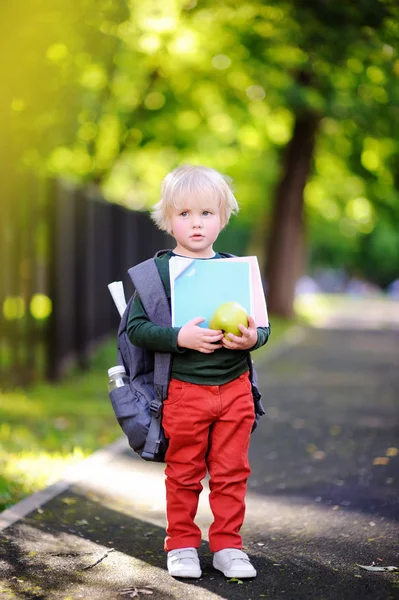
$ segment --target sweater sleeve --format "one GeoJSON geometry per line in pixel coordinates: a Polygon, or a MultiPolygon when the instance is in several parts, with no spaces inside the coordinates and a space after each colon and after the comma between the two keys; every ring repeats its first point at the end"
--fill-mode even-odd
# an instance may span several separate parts
{"type": "Polygon", "coordinates": [[[180,327],[164,327],[156,325],[150,321],[146,313],[143,305],[137,293],[136,293],[133,300],[127,324],[127,336],[133,345],[157,352],[168,352],[181,353],[186,350],[177,346],[177,339],[180,327]]]}
{"type": "Polygon", "coordinates": [[[269,321],[269,325],[266,327],[258,327],[257,330],[258,334],[258,338],[256,344],[249,351],[253,351],[259,348],[264,345],[265,345],[269,338],[271,333],[271,326],[269,321]]]}

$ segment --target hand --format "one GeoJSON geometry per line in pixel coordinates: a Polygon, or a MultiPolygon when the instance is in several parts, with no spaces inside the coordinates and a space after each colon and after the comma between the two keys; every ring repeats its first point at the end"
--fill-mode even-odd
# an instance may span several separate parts
{"type": "Polygon", "coordinates": [[[248,325],[247,329],[243,324],[237,325],[243,336],[237,336],[231,333],[227,334],[228,338],[224,337],[222,341],[223,347],[233,350],[247,350],[251,348],[256,344],[257,340],[257,328],[256,324],[254,320],[251,316],[248,316],[248,325]]]}
{"type": "Polygon", "coordinates": [[[178,346],[195,350],[204,353],[209,354],[222,347],[222,343],[216,344],[223,338],[223,332],[220,330],[213,330],[199,327],[198,325],[206,320],[204,317],[196,317],[180,328],[177,339],[178,346]]]}

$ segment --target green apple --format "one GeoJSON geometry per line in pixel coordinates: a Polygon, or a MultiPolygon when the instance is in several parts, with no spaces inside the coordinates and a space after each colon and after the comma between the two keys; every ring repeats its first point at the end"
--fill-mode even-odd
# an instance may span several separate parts
{"type": "Polygon", "coordinates": [[[209,325],[210,329],[221,330],[225,333],[225,338],[230,333],[238,336],[242,335],[238,327],[239,323],[247,327],[248,325],[248,315],[246,309],[236,302],[232,301],[219,305],[210,318],[209,325]]]}

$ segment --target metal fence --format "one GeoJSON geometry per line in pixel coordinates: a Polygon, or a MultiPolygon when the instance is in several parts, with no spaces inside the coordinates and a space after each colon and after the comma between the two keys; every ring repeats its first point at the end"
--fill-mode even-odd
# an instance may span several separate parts
{"type": "Polygon", "coordinates": [[[116,333],[119,317],[107,288],[108,282],[122,279],[128,296],[133,291],[126,272],[129,267],[153,255],[158,248],[170,247],[171,240],[153,225],[147,213],[131,211],[123,207],[104,201],[96,189],[77,188],[62,182],[40,183],[34,180],[22,202],[7,202],[0,239],[1,263],[0,285],[1,329],[0,334],[1,386],[25,385],[40,377],[56,381],[70,365],[89,366],[91,352],[99,342],[112,333],[116,333]]]}

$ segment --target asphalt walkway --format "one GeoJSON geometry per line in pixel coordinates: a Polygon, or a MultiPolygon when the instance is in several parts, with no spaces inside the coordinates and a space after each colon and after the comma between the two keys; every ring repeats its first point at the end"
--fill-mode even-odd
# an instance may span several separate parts
{"type": "Polygon", "coordinates": [[[66,480],[30,498],[0,516],[0,598],[68,600],[113,600],[132,598],[215,600],[283,599],[294,600],[383,600],[399,598],[399,571],[368,571],[357,565],[399,566],[399,368],[399,330],[334,329],[336,322],[328,328],[300,331],[282,349],[258,359],[257,366],[267,414],[252,439],[250,454],[252,468],[247,503],[247,516],[243,530],[245,547],[260,575],[253,581],[228,581],[212,568],[206,535],[211,518],[204,489],[197,519],[204,533],[200,553],[204,573],[200,580],[172,580],[167,573],[163,549],[164,513],[163,465],[145,463],[129,450],[123,440],[85,460],[66,480]]]}

